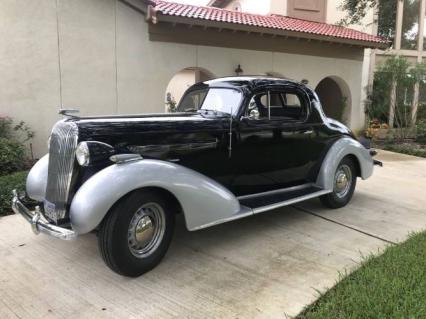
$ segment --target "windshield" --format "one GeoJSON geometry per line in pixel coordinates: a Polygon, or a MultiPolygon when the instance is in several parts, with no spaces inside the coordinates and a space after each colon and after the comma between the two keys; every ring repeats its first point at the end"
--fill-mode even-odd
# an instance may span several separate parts
{"type": "Polygon", "coordinates": [[[200,110],[208,110],[226,113],[231,114],[231,113],[235,114],[238,110],[242,97],[242,93],[239,91],[234,89],[220,88],[212,88],[206,89],[193,91],[185,95],[181,101],[178,108],[178,112],[194,112],[200,110]]]}

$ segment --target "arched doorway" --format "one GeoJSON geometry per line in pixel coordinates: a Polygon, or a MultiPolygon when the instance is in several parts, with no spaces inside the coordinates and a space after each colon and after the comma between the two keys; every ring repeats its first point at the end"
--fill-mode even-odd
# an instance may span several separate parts
{"type": "Polygon", "coordinates": [[[334,76],[329,76],[320,81],[315,89],[323,108],[325,114],[329,117],[342,122],[348,124],[350,114],[351,104],[351,97],[350,90],[348,86],[344,80],[338,77],[334,76]]]}
{"type": "Polygon", "coordinates": [[[213,73],[205,69],[197,67],[190,67],[182,70],[178,72],[173,76],[168,85],[166,89],[165,96],[165,112],[173,112],[178,104],[184,93],[189,87],[196,83],[206,81],[211,79],[215,77],[213,73]]]}

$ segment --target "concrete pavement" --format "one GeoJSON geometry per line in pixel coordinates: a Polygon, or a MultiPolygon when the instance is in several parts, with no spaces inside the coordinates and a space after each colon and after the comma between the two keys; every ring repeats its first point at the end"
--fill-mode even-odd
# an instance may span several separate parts
{"type": "Polygon", "coordinates": [[[199,318],[282,318],[295,315],[318,296],[317,290],[324,291],[335,283],[340,272],[358,265],[362,255],[378,252],[391,242],[403,241],[411,231],[417,231],[426,228],[426,160],[413,157],[380,151],[379,158],[385,162],[385,168],[376,168],[374,176],[366,181],[358,180],[357,190],[350,205],[340,210],[326,210],[315,200],[196,232],[187,232],[182,219],[178,219],[174,240],[164,260],[156,269],[137,279],[124,278],[111,272],[103,263],[97,249],[96,236],[92,234],[78,238],[74,243],[55,240],[42,235],[35,237],[20,215],[0,218],[0,318],[169,318],[176,317],[199,318]]]}

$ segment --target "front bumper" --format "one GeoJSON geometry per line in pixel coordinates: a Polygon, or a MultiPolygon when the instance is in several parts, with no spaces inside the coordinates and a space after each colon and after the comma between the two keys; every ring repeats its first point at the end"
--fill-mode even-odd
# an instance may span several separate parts
{"type": "Polygon", "coordinates": [[[53,237],[65,240],[70,240],[74,239],[78,234],[72,230],[65,228],[56,226],[51,224],[44,220],[40,211],[38,205],[34,211],[29,210],[21,201],[16,190],[13,191],[12,207],[13,211],[18,214],[22,215],[31,225],[32,229],[35,234],[44,233],[53,237]]]}

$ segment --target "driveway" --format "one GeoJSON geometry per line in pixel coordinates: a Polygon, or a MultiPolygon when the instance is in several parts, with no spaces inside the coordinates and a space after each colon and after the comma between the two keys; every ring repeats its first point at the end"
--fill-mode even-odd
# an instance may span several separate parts
{"type": "Polygon", "coordinates": [[[322,208],[318,200],[280,209],[197,232],[187,232],[182,219],[178,220],[173,242],[164,260],[156,269],[137,279],[123,278],[110,271],[103,263],[97,249],[96,236],[92,234],[79,238],[73,242],[54,240],[42,235],[36,237],[20,216],[11,216],[0,219],[0,318],[54,318],[59,317],[98,318],[164,318],[179,317],[202,318],[283,318],[297,314],[303,307],[317,298],[318,292],[333,286],[338,277],[338,273],[358,265],[362,255],[376,253],[390,243],[403,241],[410,232],[426,228],[426,160],[382,151],[377,157],[386,163],[384,168],[376,168],[374,176],[366,181],[359,180],[357,190],[350,205],[340,210],[329,210],[322,208]]]}

